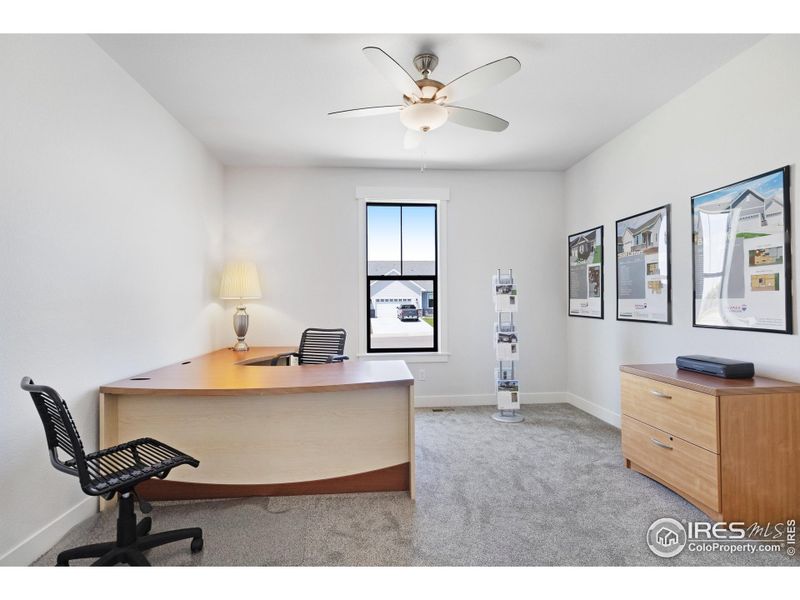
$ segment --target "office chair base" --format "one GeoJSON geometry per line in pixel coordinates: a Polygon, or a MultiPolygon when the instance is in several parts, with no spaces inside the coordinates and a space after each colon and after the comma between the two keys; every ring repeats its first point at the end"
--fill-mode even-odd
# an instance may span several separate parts
{"type": "Polygon", "coordinates": [[[69,561],[87,558],[98,558],[91,566],[107,566],[124,563],[134,566],[151,566],[142,551],[177,541],[191,539],[190,552],[195,553],[203,550],[203,536],[201,528],[187,528],[149,534],[152,524],[152,518],[146,517],[137,523],[134,510],[133,499],[130,493],[119,497],[119,514],[117,522],[117,537],[115,541],[88,545],[65,550],[57,556],[57,566],[69,566],[69,561]]]}
{"type": "Polygon", "coordinates": [[[174,530],[140,537],[134,544],[124,547],[117,546],[115,542],[107,542],[79,547],[67,550],[59,554],[57,560],[57,566],[69,566],[69,561],[86,558],[98,558],[91,566],[109,566],[121,563],[125,563],[134,566],[150,566],[150,563],[144,555],[143,550],[173,542],[191,538],[191,552],[196,553],[203,549],[202,531],[198,528],[190,528],[188,529],[174,530]]]}

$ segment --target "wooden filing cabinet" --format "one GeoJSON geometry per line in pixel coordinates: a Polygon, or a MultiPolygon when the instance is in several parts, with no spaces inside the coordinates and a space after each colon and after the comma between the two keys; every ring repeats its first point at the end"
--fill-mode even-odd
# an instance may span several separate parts
{"type": "Polygon", "coordinates": [[[723,379],[678,369],[670,364],[621,366],[622,448],[626,466],[654,479],[682,496],[717,521],[767,524],[800,518],[800,384],[759,377],[746,380],[723,379]]]}

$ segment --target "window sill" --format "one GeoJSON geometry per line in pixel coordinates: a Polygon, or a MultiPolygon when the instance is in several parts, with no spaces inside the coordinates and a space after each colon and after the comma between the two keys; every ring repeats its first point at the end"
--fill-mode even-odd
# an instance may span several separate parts
{"type": "Polygon", "coordinates": [[[359,360],[403,360],[409,363],[445,363],[449,362],[450,353],[442,352],[419,353],[411,352],[399,352],[395,353],[359,353],[357,356],[359,360]]]}

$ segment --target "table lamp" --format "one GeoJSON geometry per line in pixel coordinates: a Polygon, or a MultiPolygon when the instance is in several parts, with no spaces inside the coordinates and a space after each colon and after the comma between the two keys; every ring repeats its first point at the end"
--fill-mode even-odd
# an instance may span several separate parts
{"type": "Polygon", "coordinates": [[[242,301],[248,299],[260,299],[262,295],[258,274],[255,264],[251,262],[237,262],[227,264],[223,272],[220,288],[220,298],[226,300],[238,300],[239,304],[233,318],[234,330],[238,340],[233,349],[237,351],[247,351],[250,347],[244,342],[249,324],[249,316],[242,301]]]}

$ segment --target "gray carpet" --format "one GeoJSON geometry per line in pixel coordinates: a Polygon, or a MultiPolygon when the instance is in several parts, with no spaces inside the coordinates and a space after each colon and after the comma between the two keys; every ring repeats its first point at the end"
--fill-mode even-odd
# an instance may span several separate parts
{"type": "MultiPolygon", "coordinates": [[[[646,530],[655,519],[666,516],[689,520],[706,519],[700,511],[660,485],[623,467],[618,430],[566,404],[524,406],[524,424],[500,424],[491,420],[492,407],[460,408],[444,412],[417,410],[417,502],[412,502],[404,492],[159,503],[153,509],[154,531],[192,526],[204,527],[205,551],[192,556],[186,543],[178,543],[148,551],[151,562],[161,565],[798,565],[799,561],[774,553],[735,554],[685,551],[673,560],[655,557],[645,545],[646,530]]],[[[61,549],[113,538],[116,517],[110,510],[78,525],[34,565],[52,565],[61,549]]]]}

